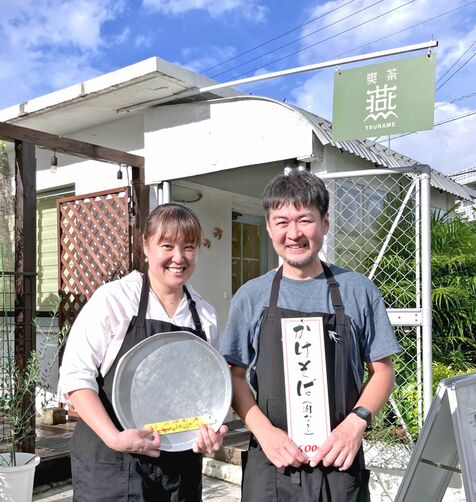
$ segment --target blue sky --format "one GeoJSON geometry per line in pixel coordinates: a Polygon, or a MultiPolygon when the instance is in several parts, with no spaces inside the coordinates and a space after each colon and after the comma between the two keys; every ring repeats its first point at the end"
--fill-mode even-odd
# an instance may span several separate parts
{"type": "MultiPolygon", "coordinates": [[[[476,106],[476,0],[340,0],[324,2],[319,0],[16,0],[14,8],[10,0],[0,0],[0,108],[10,106],[153,56],[157,56],[221,81],[354,55],[427,41],[433,38],[439,41],[437,52],[437,82],[435,124],[449,121],[430,130],[390,140],[392,148],[447,173],[476,165],[476,155],[473,148],[476,128],[476,106]]],[[[326,118],[332,119],[333,68],[242,86],[244,92],[272,97],[296,104],[326,118]]]]}

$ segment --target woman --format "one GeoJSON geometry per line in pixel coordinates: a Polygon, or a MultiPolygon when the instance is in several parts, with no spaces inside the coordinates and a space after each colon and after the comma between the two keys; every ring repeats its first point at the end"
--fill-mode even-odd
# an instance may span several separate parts
{"type": "Polygon", "coordinates": [[[221,447],[225,425],[216,433],[202,425],[192,450],[174,453],[160,451],[160,438],[157,432],[146,429],[134,429],[122,430],[111,405],[112,385],[117,364],[122,355],[145,338],[154,334],[180,329],[194,333],[213,344],[217,342],[218,330],[215,310],[186,283],[192,275],[196,264],[197,251],[202,239],[202,229],[195,214],[184,206],[172,203],[158,206],[149,215],[143,237],[144,251],[149,270],[143,275],[135,271],[121,279],[101,286],[80,312],[70,332],[60,371],[59,392],[65,401],[71,403],[81,418],[74,431],[71,447],[72,476],[75,502],[88,501],[102,502],[141,501],[201,502],[201,481],[202,453],[216,451],[221,447]]]}

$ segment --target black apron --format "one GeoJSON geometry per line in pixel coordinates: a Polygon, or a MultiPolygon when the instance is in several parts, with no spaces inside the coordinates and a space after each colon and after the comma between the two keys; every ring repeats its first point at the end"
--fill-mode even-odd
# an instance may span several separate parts
{"type": "MultiPolygon", "coordinates": [[[[355,406],[362,386],[356,362],[352,362],[350,320],[345,314],[338,284],[328,266],[322,263],[335,313],[303,312],[277,307],[280,286],[283,270],[279,268],[273,280],[269,304],[264,313],[260,330],[255,379],[258,406],[275,426],[287,432],[287,421],[284,371],[281,334],[281,319],[288,318],[322,317],[323,321],[327,370],[328,390],[331,429],[335,428],[355,406]]],[[[268,460],[256,439],[251,437],[249,450],[244,456],[242,502],[362,502],[370,499],[368,495],[368,473],[365,469],[363,450],[361,446],[351,467],[344,473],[333,467],[326,468],[320,463],[315,469],[305,464],[296,469],[292,467],[278,469],[268,460]]],[[[315,294],[324,294],[317,290],[315,294]]]]}
{"type": "MultiPolygon", "coordinates": [[[[104,443],[83,421],[79,420],[74,431],[71,444],[71,456],[73,491],[73,502],[202,502],[202,455],[189,450],[184,452],[168,452],[162,451],[159,458],[118,452],[107,447],[104,443]]],[[[181,327],[167,322],[145,318],[149,295],[149,283],[147,274],[144,275],[138,314],[133,317],[130,323],[120,350],[111,368],[104,378],[99,374],[98,380],[100,400],[117,428],[123,430],[115,414],[112,404],[112,385],[118,361],[125,353],[144,339],[157,333],[175,331],[188,331],[206,340],[194,302],[188,290],[184,287],[195,328],[181,327]]]]}

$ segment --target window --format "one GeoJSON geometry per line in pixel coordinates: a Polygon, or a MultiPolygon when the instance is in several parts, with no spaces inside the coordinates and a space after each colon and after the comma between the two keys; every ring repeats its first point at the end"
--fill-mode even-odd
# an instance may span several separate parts
{"type": "Polygon", "coordinates": [[[366,187],[358,185],[352,185],[349,183],[344,183],[338,187],[336,193],[336,211],[337,225],[341,231],[357,235],[361,234],[364,231],[375,231],[378,227],[377,222],[384,208],[385,197],[383,192],[372,187],[366,187]]]}
{"type": "Polygon", "coordinates": [[[360,227],[362,222],[362,217],[361,190],[359,187],[346,184],[337,188],[336,197],[336,221],[337,225],[341,231],[357,235],[360,231],[360,227]]]}
{"type": "Polygon", "coordinates": [[[40,311],[48,311],[52,310],[57,302],[58,294],[58,259],[57,212],[56,203],[58,198],[70,195],[75,192],[65,189],[60,192],[52,193],[39,193],[37,197],[37,209],[36,213],[37,223],[37,309],[40,311]]]}
{"type": "Polygon", "coordinates": [[[266,251],[267,243],[267,239],[264,218],[256,216],[244,215],[234,212],[232,226],[232,295],[239,289],[239,287],[251,279],[258,277],[266,271],[267,267],[266,251]]]}
{"type": "Polygon", "coordinates": [[[385,194],[383,190],[370,184],[365,185],[354,181],[343,181],[336,187],[335,206],[336,227],[335,231],[336,239],[336,263],[363,272],[362,263],[369,253],[375,253],[381,244],[381,238],[378,234],[381,229],[383,223],[382,219],[385,205],[385,194]]]}

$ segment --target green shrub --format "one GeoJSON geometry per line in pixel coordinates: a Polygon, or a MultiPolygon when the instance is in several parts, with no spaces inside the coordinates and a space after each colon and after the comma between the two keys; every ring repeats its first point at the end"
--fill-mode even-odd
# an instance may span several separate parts
{"type": "MultiPolygon", "coordinates": [[[[413,374],[397,385],[392,396],[397,405],[400,414],[413,441],[417,440],[419,433],[418,406],[418,391],[415,373],[413,374]]],[[[433,393],[434,395],[441,380],[460,375],[476,372],[476,366],[467,368],[463,370],[454,368],[453,366],[444,364],[439,362],[434,362],[432,366],[433,380],[433,393]]],[[[396,429],[403,429],[398,417],[389,406],[386,410],[386,415],[387,423],[396,429]]],[[[397,436],[401,436],[404,432],[396,433],[397,436]]]]}
{"type": "Polygon", "coordinates": [[[448,366],[438,362],[434,362],[432,366],[433,380],[433,394],[435,394],[437,387],[441,380],[470,373],[476,372],[476,367],[469,367],[464,370],[457,370],[451,366],[448,366]]]}

